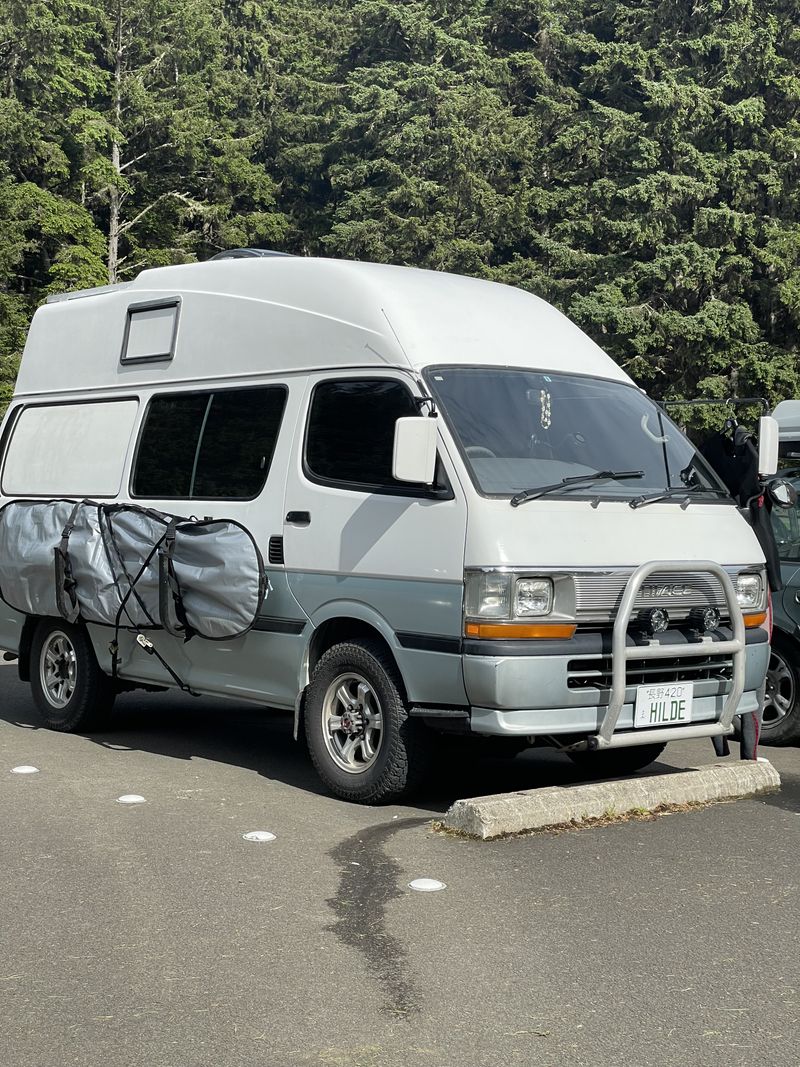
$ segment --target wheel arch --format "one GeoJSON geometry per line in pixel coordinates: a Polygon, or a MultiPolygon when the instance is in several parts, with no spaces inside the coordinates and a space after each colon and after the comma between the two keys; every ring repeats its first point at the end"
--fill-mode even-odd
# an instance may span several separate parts
{"type": "Polygon", "coordinates": [[[297,740],[304,711],[306,689],[316,664],[329,648],[344,641],[358,639],[377,642],[391,658],[396,668],[402,691],[407,691],[398,659],[397,651],[400,647],[392,627],[379,613],[363,605],[352,602],[330,603],[311,617],[312,629],[301,665],[298,681],[298,696],[295,704],[294,735],[297,740]]]}
{"type": "Polygon", "coordinates": [[[31,678],[30,667],[30,656],[34,633],[40,620],[39,616],[26,615],[20,636],[17,667],[19,679],[24,682],[30,682],[31,678]]]}
{"type": "Polygon", "coordinates": [[[761,727],[758,742],[765,744],[785,745],[795,743],[800,739],[800,638],[797,633],[792,633],[779,626],[775,626],[772,634],[765,693],[761,713],[761,727]],[[785,663],[792,685],[792,702],[790,707],[776,718],[767,718],[768,707],[778,705],[776,688],[770,676],[774,655],[785,663]]]}
{"type": "MultiPolygon", "coordinates": [[[[36,619],[32,634],[29,656],[30,663],[30,683],[34,702],[46,726],[56,731],[73,733],[90,731],[107,723],[107,718],[113,706],[116,692],[112,682],[99,666],[85,626],[81,623],[70,623],[61,618],[43,616],[36,619]],[[43,653],[56,634],[63,638],[67,647],[55,653],[61,657],[58,672],[45,677],[43,653]],[[63,683],[61,691],[56,693],[55,688],[63,683]]],[[[55,669],[55,660],[50,664],[55,669]]]]}
{"type": "Polygon", "coordinates": [[[786,647],[795,650],[800,656],[800,628],[791,632],[778,624],[774,623],[770,644],[781,644],[786,647]]]}

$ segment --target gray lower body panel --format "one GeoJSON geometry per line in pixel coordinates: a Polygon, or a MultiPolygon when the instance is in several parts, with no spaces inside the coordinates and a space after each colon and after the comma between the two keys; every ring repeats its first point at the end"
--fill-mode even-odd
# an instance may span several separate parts
{"type": "MultiPolygon", "coordinates": [[[[471,728],[475,733],[505,735],[530,735],[584,733],[595,732],[602,721],[609,697],[608,688],[570,688],[570,666],[575,656],[516,656],[463,656],[465,682],[471,708],[471,728]]],[[[764,680],[770,653],[768,644],[764,641],[746,647],[745,689],[739,707],[739,713],[757,710],[759,690],[764,680]]],[[[720,716],[729,684],[723,680],[708,679],[694,682],[693,722],[712,722],[720,716]]],[[[619,729],[632,729],[636,686],[626,689],[625,700],[618,724],[619,729]]]]}
{"type": "Polygon", "coordinates": [[[410,702],[416,704],[450,705],[463,707],[468,703],[464,687],[462,659],[460,655],[396,648],[394,651],[410,702]]]}
{"type": "Polygon", "coordinates": [[[0,650],[17,654],[19,650],[22,631],[26,616],[0,601],[0,650]]]}

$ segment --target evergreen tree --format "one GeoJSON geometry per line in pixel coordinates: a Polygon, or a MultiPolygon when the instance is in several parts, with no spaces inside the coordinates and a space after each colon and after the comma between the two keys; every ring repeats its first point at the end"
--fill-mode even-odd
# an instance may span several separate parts
{"type": "Polygon", "coordinates": [[[798,227],[797,176],[797,34],[794,24],[751,0],[704,0],[688,7],[651,0],[643,4],[587,3],[580,17],[564,7],[547,47],[557,49],[562,82],[581,101],[562,120],[546,151],[549,173],[555,176],[546,232],[557,240],[557,273],[563,307],[653,393],[728,395],[735,391],[779,397],[797,392],[796,308],[792,309],[798,227]]]}
{"type": "Polygon", "coordinates": [[[107,25],[104,60],[109,70],[109,90],[90,119],[96,129],[106,131],[84,173],[94,188],[96,202],[106,205],[109,281],[133,274],[144,266],[185,260],[236,241],[279,240],[284,223],[275,209],[275,183],[257,157],[260,135],[251,129],[248,75],[239,55],[230,54],[234,38],[216,0],[115,0],[107,25]]]}
{"type": "Polygon", "coordinates": [[[397,262],[484,275],[495,257],[504,255],[517,200],[513,162],[520,151],[525,132],[524,124],[516,122],[502,95],[507,68],[488,53],[483,43],[486,21],[485,5],[467,0],[404,0],[362,0],[354,9],[355,40],[340,73],[345,89],[328,158],[333,204],[331,232],[323,241],[332,254],[397,262]]]}
{"type": "Polygon", "coordinates": [[[797,330],[800,323],[800,0],[697,0],[690,6],[652,0],[153,0],[0,0],[0,402],[9,392],[30,314],[48,292],[134,276],[143,266],[204,258],[221,248],[242,244],[405,263],[480,275],[529,288],[562,307],[654,395],[758,393],[773,401],[798,392],[797,330]]]}
{"type": "Polygon", "coordinates": [[[49,291],[97,284],[103,277],[103,239],[83,203],[80,186],[73,181],[73,158],[76,148],[72,135],[75,114],[86,98],[97,91],[103,80],[92,64],[91,52],[100,31],[95,7],[80,0],[52,0],[48,3],[5,0],[0,5],[0,230],[3,238],[0,244],[0,411],[10,395],[28,323],[37,301],[49,291]]]}

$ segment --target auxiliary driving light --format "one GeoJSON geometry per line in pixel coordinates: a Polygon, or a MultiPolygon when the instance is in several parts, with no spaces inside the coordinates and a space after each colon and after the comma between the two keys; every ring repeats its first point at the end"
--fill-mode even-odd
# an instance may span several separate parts
{"type": "Polygon", "coordinates": [[[646,626],[653,635],[666,631],[669,624],[669,616],[667,610],[662,608],[654,608],[645,614],[646,626]]]}
{"type": "Polygon", "coordinates": [[[708,607],[704,609],[697,609],[691,612],[689,620],[695,630],[708,632],[716,630],[719,627],[721,619],[720,613],[715,607],[708,607]]]}

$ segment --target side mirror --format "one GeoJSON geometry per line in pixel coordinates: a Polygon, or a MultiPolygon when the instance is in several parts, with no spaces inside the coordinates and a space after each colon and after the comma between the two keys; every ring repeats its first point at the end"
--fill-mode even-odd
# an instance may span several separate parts
{"type": "Polygon", "coordinates": [[[392,472],[395,479],[415,484],[432,485],[435,479],[437,431],[437,418],[425,416],[412,416],[397,419],[395,425],[392,472]]]}
{"type": "Polygon", "coordinates": [[[779,425],[776,419],[770,416],[764,416],[759,419],[758,442],[759,447],[758,464],[758,473],[763,477],[774,475],[777,471],[778,467],[779,435],[779,425]]]}
{"type": "Polygon", "coordinates": [[[770,499],[774,506],[785,508],[793,507],[797,502],[798,498],[798,494],[794,486],[788,481],[784,479],[774,479],[767,484],[767,491],[770,499]]]}

